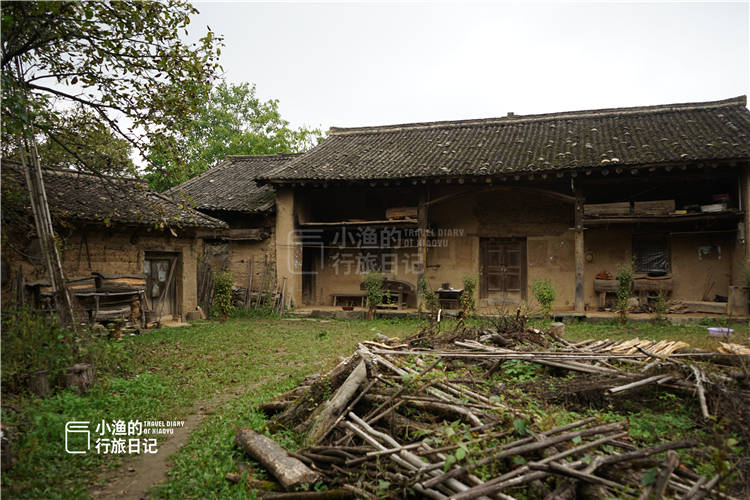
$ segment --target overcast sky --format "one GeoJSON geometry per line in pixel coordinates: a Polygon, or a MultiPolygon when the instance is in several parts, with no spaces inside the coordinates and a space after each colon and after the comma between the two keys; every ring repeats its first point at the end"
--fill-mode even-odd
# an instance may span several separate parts
{"type": "Polygon", "coordinates": [[[504,116],[510,111],[519,114],[722,99],[748,93],[750,85],[750,46],[748,2],[720,3],[302,3],[195,2],[201,14],[192,19],[191,29],[208,26],[226,38],[221,58],[229,82],[255,82],[260,98],[279,98],[282,116],[296,126],[354,126],[504,116]]]}

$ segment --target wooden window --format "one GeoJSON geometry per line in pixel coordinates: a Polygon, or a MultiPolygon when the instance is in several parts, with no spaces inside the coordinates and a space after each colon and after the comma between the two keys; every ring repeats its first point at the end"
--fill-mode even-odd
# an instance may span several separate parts
{"type": "Polygon", "coordinates": [[[491,294],[506,293],[521,293],[521,297],[525,297],[525,271],[525,240],[517,239],[483,238],[480,243],[481,278],[480,289],[480,297],[486,297],[491,294]]]}

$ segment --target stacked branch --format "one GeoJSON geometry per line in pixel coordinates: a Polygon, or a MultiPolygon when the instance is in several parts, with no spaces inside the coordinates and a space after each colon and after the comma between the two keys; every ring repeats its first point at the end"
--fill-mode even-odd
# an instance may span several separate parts
{"type": "MultiPolygon", "coordinates": [[[[498,396],[486,379],[506,360],[519,360],[574,372],[604,375],[613,382],[601,388],[603,394],[613,398],[653,384],[677,390],[695,392],[705,415],[710,414],[706,395],[708,386],[735,380],[741,376],[730,354],[684,352],[684,346],[673,343],[614,342],[602,341],[575,344],[554,338],[545,339],[546,348],[522,346],[498,333],[452,338],[439,349],[422,347],[426,339],[419,337],[420,345],[391,339],[360,343],[356,352],[325,375],[310,380],[260,408],[273,416],[268,425],[269,430],[292,429],[304,433],[303,448],[282,454],[295,459],[331,490],[349,497],[416,496],[437,499],[510,499],[519,492],[526,497],[571,498],[588,495],[627,498],[731,498],[716,490],[721,478],[703,478],[680,463],[674,450],[695,447],[694,441],[680,440],[642,448],[633,445],[626,422],[604,422],[594,416],[548,429],[540,429],[531,417],[498,396]],[[659,468],[656,480],[643,492],[644,476],[649,468],[659,468]],[[720,370],[712,369],[717,360],[724,364],[720,370]]],[[[251,453],[288,491],[293,483],[271,459],[251,453]]],[[[296,492],[294,498],[315,498],[314,493],[296,492]]]]}

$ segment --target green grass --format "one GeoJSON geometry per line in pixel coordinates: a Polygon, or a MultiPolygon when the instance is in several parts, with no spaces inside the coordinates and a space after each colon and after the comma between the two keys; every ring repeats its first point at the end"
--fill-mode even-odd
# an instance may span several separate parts
{"type": "MultiPolygon", "coordinates": [[[[234,426],[251,417],[249,400],[265,399],[296,384],[307,374],[324,370],[336,363],[336,357],[351,354],[359,341],[373,338],[377,331],[389,336],[413,332],[416,328],[411,321],[379,320],[368,322],[323,321],[273,319],[240,319],[219,323],[208,323],[181,328],[164,329],[121,340],[118,347],[124,349],[130,364],[122,369],[128,374],[127,378],[111,376],[102,377],[95,387],[83,396],[64,390],[45,400],[28,396],[4,397],[3,424],[18,431],[20,437],[15,448],[18,461],[15,467],[2,475],[3,493],[15,498],[87,498],[86,486],[98,473],[121,463],[120,457],[93,454],[69,455],[64,450],[64,426],[67,421],[78,420],[96,421],[119,419],[160,420],[181,419],[192,404],[260,383],[258,387],[222,408],[222,412],[237,411],[232,418],[216,415],[191,440],[191,445],[224,418],[233,424],[221,428],[230,433],[234,426]]],[[[209,454],[222,447],[231,449],[231,442],[212,434],[204,453],[209,454]]],[[[190,476],[193,481],[197,470],[206,471],[210,468],[198,462],[190,476]]]]}
{"type": "MultiPolygon", "coordinates": [[[[294,386],[306,375],[332,367],[340,356],[350,356],[359,341],[373,338],[378,331],[388,336],[404,337],[416,333],[422,323],[402,319],[362,321],[298,320],[276,318],[233,318],[224,323],[210,322],[182,328],[163,329],[118,341],[116,351],[123,351],[129,361],[119,373],[102,376],[94,389],[82,396],[67,392],[60,392],[45,400],[24,396],[4,396],[3,424],[19,431],[16,466],[2,476],[3,494],[16,498],[84,498],[88,496],[86,488],[100,473],[121,463],[118,458],[91,454],[74,456],[64,453],[64,423],[71,420],[132,419],[181,419],[195,402],[211,400],[218,395],[236,392],[240,395],[220,406],[192,433],[188,443],[175,456],[168,482],[157,489],[157,494],[165,498],[246,497],[248,493],[242,484],[233,485],[224,479],[227,472],[235,472],[237,461],[249,462],[233,445],[234,428],[241,425],[260,430],[266,420],[252,407],[294,386]]],[[[713,348],[719,341],[708,337],[704,325],[679,326],[632,322],[623,326],[616,323],[577,323],[566,325],[566,338],[573,340],[592,338],[628,339],[636,336],[656,340],[664,338],[684,340],[696,347],[713,348]]],[[[678,426],[647,428],[653,417],[644,414],[642,420],[633,415],[644,433],[675,435],[683,424],[669,419],[663,423],[678,426]]],[[[538,407],[534,413],[551,421],[572,419],[561,409],[538,407]]],[[[518,373],[504,374],[526,379],[537,374],[519,365],[518,373]]],[[[748,338],[748,326],[732,325],[742,338],[748,338]]],[[[294,436],[282,436],[287,446],[294,446],[294,436]]],[[[454,323],[446,322],[442,330],[451,329],[454,323]]]]}

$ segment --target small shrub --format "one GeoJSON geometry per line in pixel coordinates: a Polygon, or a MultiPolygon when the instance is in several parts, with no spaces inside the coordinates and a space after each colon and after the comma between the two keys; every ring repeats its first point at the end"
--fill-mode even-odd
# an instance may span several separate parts
{"type": "Polygon", "coordinates": [[[49,370],[49,380],[52,387],[62,385],[62,375],[70,365],[81,362],[94,364],[98,376],[105,373],[122,374],[127,372],[128,361],[123,344],[109,339],[108,333],[97,332],[85,327],[79,327],[78,332],[60,326],[56,318],[43,312],[11,303],[4,307],[2,315],[2,392],[16,393],[22,392],[27,385],[29,376],[37,370],[49,370]]]}
{"type": "Polygon", "coordinates": [[[556,298],[556,292],[550,280],[538,280],[533,283],[532,288],[532,292],[535,298],[542,308],[542,312],[547,319],[551,317],[552,311],[552,305],[556,298]]]}
{"type": "Polygon", "coordinates": [[[377,306],[382,303],[385,296],[385,291],[383,287],[384,277],[381,273],[373,272],[375,273],[367,273],[364,278],[363,282],[367,297],[368,319],[372,319],[377,306]]]}
{"type": "Polygon", "coordinates": [[[666,299],[666,295],[663,291],[659,291],[653,306],[654,318],[656,321],[660,321],[664,320],[669,309],[668,302],[666,299]]]}
{"type": "Polygon", "coordinates": [[[421,293],[422,297],[422,303],[420,303],[420,310],[423,306],[429,313],[436,314],[439,309],[439,300],[437,294],[430,288],[426,278],[422,276],[419,281],[419,289],[421,293]]]}
{"type": "Polygon", "coordinates": [[[631,296],[631,291],[633,280],[633,269],[632,264],[629,263],[618,266],[618,273],[616,279],[620,281],[616,293],[617,297],[616,306],[621,320],[624,321],[627,319],[628,306],[628,302],[631,296]]]}
{"type": "Polygon", "coordinates": [[[60,377],[64,370],[75,361],[75,344],[72,332],[61,327],[55,318],[42,312],[11,304],[2,310],[2,392],[18,392],[24,388],[31,373],[38,370],[48,370],[51,382],[60,377]]]}
{"type": "Polygon", "coordinates": [[[214,276],[214,306],[216,307],[216,311],[220,316],[222,320],[226,320],[229,314],[233,311],[234,307],[232,301],[232,294],[233,278],[231,273],[227,271],[216,272],[214,276]]]}
{"type": "Polygon", "coordinates": [[[462,318],[467,319],[471,317],[475,312],[476,306],[475,292],[477,284],[477,280],[476,276],[470,275],[464,276],[463,285],[463,291],[460,297],[460,303],[462,310],[462,318]]]}

